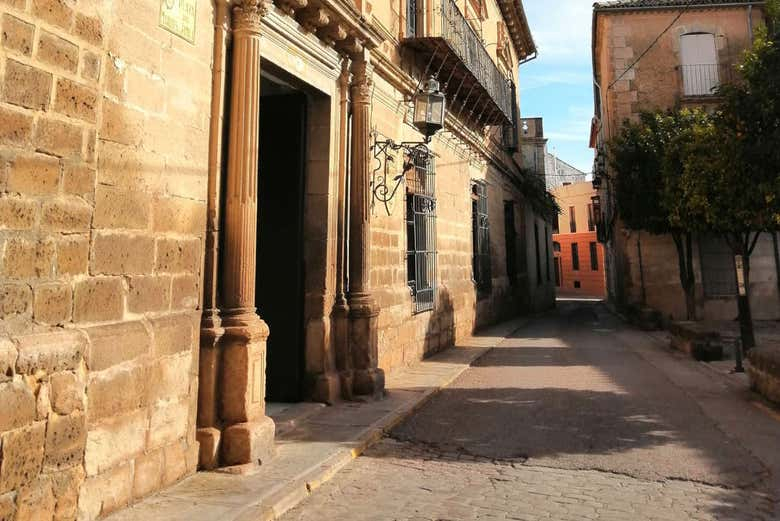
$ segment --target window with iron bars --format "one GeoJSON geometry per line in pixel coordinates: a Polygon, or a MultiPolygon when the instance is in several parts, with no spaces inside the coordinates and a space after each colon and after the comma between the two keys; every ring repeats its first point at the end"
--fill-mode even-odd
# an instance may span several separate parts
{"type": "Polygon", "coordinates": [[[405,173],[407,190],[406,203],[407,249],[407,273],[408,283],[414,302],[414,311],[418,313],[434,309],[436,297],[436,210],[435,187],[435,160],[425,149],[417,148],[410,155],[407,169],[405,173]]]}
{"type": "Polygon", "coordinates": [[[492,283],[489,226],[487,190],[487,184],[481,181],[473,181],[472,186],[472,225],[473,247],[473,277],[479,291],[485,293],[491,290],[492,283]]]}

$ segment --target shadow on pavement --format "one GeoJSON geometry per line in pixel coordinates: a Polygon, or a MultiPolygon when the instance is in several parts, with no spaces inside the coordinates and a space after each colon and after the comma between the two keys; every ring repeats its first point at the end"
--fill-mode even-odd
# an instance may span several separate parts
{"type": "Polygon", "coordinates": [[[422,444],[445,452],[501,460],[522,460],[529,465],[611,472],[651,481],[682,480],[724,487],[720,504],[712,513],[718,519],[729,519],[740,508],[731,488],[762,489],[769,471],[750,452],[723,433],[690,396],[672,384],[668,377],[620,341],[614,333],[627,328],[595,303],[562,302],[557,310],[536,320],[472,365],[471,369],[390,434],[398,440],[422,444]]]}

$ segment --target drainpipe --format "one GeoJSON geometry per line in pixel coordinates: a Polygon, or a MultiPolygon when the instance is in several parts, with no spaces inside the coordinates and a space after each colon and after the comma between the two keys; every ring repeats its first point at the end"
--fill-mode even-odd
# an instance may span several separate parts
{"type": "Polygon", "coordinates": [[[538,56],[538,51],[533,51],[535,52],[531,55],[525,58],[518,63],[518,67],[524,64],[534,60],[539,57],[538,56]]]}
{"type": "Polygon", "coordinates": [[[752,43],[754,38],[753,29],[753,22],[752,17],[753,5],[749,4],[747,8],[747,14],[748,32],[749,38],[752,43]]]}

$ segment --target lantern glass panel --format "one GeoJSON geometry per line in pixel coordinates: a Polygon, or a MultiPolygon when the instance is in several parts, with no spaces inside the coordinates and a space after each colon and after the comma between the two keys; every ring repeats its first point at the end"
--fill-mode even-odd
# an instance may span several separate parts
{"type": "Polygon", "coordinates": [[[426,95],[418,94],[415,98],[414,120],[415,124],[427,122],[428,98],[426,95]]]}
{"type": "Polygon", "coordinates": [[[430,109],[430,113],[429,122],[438,126],[443,126],[444,112],[445,101],[443,96],[436,95],[429,96],[430,109]]]}

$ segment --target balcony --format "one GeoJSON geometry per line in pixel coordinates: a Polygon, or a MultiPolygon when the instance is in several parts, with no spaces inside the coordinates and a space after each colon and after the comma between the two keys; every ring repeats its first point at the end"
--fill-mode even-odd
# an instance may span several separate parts
{"type": "Polygon", "coordinates": [[[406,38],[402,39],[405,46],[414,50],[420,58],[420,63],[428,70],[428,74],[437,74],[447,98],[450,112],[477,127],[494,126],[513,126],[515,122],[515,88],[513,82],[502,74],[485,48],[483,42],[461,12],[453,0],[439,0],[425,18],[414,0],[409,0],[408,4],[406,38]]]}
{"type": "Polygon", "coordinates": [[[681,65],[677,67],[679,74],[679,79],[683,100],[695,100],[718,97],[718,89],[722,84],[729,83],[733,80],[734,71],[732,65],[722,64],[695,64],[691,65],[681,65]]]}

